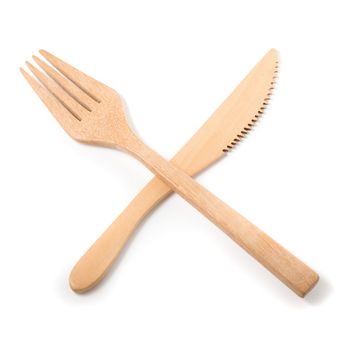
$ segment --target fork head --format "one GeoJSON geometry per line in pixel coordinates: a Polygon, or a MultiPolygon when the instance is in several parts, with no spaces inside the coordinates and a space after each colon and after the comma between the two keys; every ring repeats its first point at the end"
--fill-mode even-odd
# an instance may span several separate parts
{"type": "Polygon", "coordinates": [[[81,142],[101,145],[111,147],[118,146],[123,148],[133,134],[128,125],[121,97],[115,90],[92,78],[60,59],[44,50],[40,50],[40,53],[50,64],[33,55],[33,59],[40,69],[28,62],[25,63],[36,78],[21,68],[22,73],[28,82],[63,128],[71,137],[81,142]]]}

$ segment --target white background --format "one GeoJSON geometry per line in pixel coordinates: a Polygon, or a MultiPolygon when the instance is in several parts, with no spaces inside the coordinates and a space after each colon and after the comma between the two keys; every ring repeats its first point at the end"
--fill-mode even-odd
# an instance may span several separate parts
{"type": "Polygon", "coordinates": [[[0,180],[0,349],[8,349],[295,349],[320,348],[349,349],[350,278],[349,273],[349,175],[349,72],[349,13],[347,1],[80,1],[13,1],[0,2],[1,55],[0,66],[1,125],[0,132],[1,167],[0,180]],[[229,156],[201,175],[199,181],[318,271],[321,277],[319,284],[305,299],[300,299],[239,248],[225,235],[176,195],[161,205],[141,226],[106,280],[95,290],[85,295],[74,295],[67,282],[70,270],[80,256],[152,177],[151,173],[135,160],[121,152],[78,144],[67,136],[20,75],[18,67],[43,47],[118,90],[126,100],[132,121],[141,137],[152,147],[169,159],[203,123],[271,46],[278,49],[281,62],[279,80],[269,109],[251,135],[229,156]]]}

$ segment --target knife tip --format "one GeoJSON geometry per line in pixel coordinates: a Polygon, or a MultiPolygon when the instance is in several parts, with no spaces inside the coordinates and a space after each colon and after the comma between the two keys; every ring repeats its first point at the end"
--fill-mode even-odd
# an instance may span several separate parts
{"type": "Polygon", "coordinates": [[[271,54],[275,55],[276,57],[278,54],[278,53],[277,49],[273,48],[271,48],[268,53],[271,54]]]}

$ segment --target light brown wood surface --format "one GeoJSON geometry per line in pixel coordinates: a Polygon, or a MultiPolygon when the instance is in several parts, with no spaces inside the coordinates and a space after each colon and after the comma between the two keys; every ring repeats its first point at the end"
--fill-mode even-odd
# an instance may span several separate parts
{"type": "MultiPolygon", "coordinates": [[[[41,83],[39,83],[23,70],[22,72],[29,83],[68,134],[78,141],[110,147],[117,147],[131,154],[142,162],[166,184],[180,195],[220,228],[284,283],[300,296],[304,296],[317,282],[318,276],[315,272],[239,214],[173,164],[165,160],[141,141],[134,133],[128,125],[120,97],[114,90],[84,74],[66,63],[45,51],[41,51],[42,55],[62,74],[58,73],[36,57],[36,62],[46,71],[45,75],[29,63],[28,66],[41,83]],[[67,79],[63,78],[62,73],[67,79]]],[[[214,120],[208,137],[212,142],[214,148],[226,149],[222,144],[232,132],[232,124],[237,122],[227,116],[225,125],[214,120]]],[[[271,74],[271,70],[275,70],[276,52],[272,50],[269,55],[272,60],[272,64],[266,66],[266,74],[271,74]]]]}
{"type": "MultiPolygon", "coordinates": [[[[224,156],[226,153],[213,146],[211,135],[211,130],[219,124],[226,125],[226,119],[231,119],[235,122],[231,128],[230,139],[226,142],[236,140],[225,149],[229,149],[245,136],[268,104],[271,84],[276,77],[277,70],[276,61],[276,55],[273,51],[264,56],[213,114],[209,119],[191,138],[182,148],[171,161],[175,165],[191,176],[196,174],[224,156]]],[[[91,289],[99,283],[115,261],[135,229],[147,214],[171,193],[171,189],[155,176],[132,201],[116,220],[112,223],[93,245],[85,253],[73,268],[69,278],[72,289],[78,292],[84,292],[91,289]]]]}

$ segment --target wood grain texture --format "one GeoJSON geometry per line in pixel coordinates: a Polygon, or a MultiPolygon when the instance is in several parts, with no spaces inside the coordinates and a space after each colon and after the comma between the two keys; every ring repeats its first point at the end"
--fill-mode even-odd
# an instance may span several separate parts
{"type": "Polygon", "coordinates": [[[72,289],[79,293],[85,292],[96,286],[103,278],[109,270],[139,224],[149,212],[153,209],[173,191],[161,180],[155,176],[130,203],[117,218],[79,260],[70,273],[69,282],[72,289]]]}
{"type": "MultiPolygon", "coordinates": [[[[268,104],[271,84],[276,77],[276,65],[277,59],[274,51],[270,51],[264,56],[204,124],[179,151],[170,161],[189,175],[193,176],[227,154],[218,147],[213,147],[211,135],[217,126],[231,124],[230,133],[222,135],[224,144],[232,140],[236,143],[244,137],[260,114],[268,104]]],[[[103,278],[117,258],[133,232],[146,215],[171,193],[171,189],[158,178],[154,177],[132,201],[121,214],[86,252],[72,269],[69,280],[72,289],[78,292],[84,292],[96,286],[103,278]]],[[[225,149],[235,146],[232,144],[225,149]]]]}
{"type": "Polygon", "coordinates": [[[132,153],[164,181],[171,188],[175,191],[204,215],[264,266],[297,294],[302,297],[306,295],[314,286],[317,282],[319,277],[315,271],[314,271],[234,210],[174,165],[164,159],[137,139],[133,143],[133,148],[132,153]]]}
{"type": "MultiPolygon", "coordinates": [[[[50,79],[30,64],[29,67],[35,76],[40,80],[41,84],[24,71],[22,72],[29,83],[69,135],[78,141],[93,144],[110,147],[117,147],[131,154],[142,162],[163,181],[227,234],[291,289],[300,296],[304,296],[317,282],[318,276],[315,272],[218,198],[211,193],[172,163],[168,162],[147,146],[136,136],[129,126],[124,111],[121,99],[117,92],[83,73],[47,52],[40,51],[51,64],[85,93],[86,97],[95,101],[91,110],[83,106],[74,96],[73,92],[67,90],[67,86],[63,86],[57,79],[50,79]]],[[[227,135],[232,132],[232,118],[226,118],[227,124],[221,124],[218,120],[214,120],[206,138],[212,141],[212,147],[219,147],[227,135]]],[[[275,51],[270,51],[270,57],[276,56],[275,51]]],[[[267,65],[266,69],[271,69],[271,65],[267,65]]]]}

